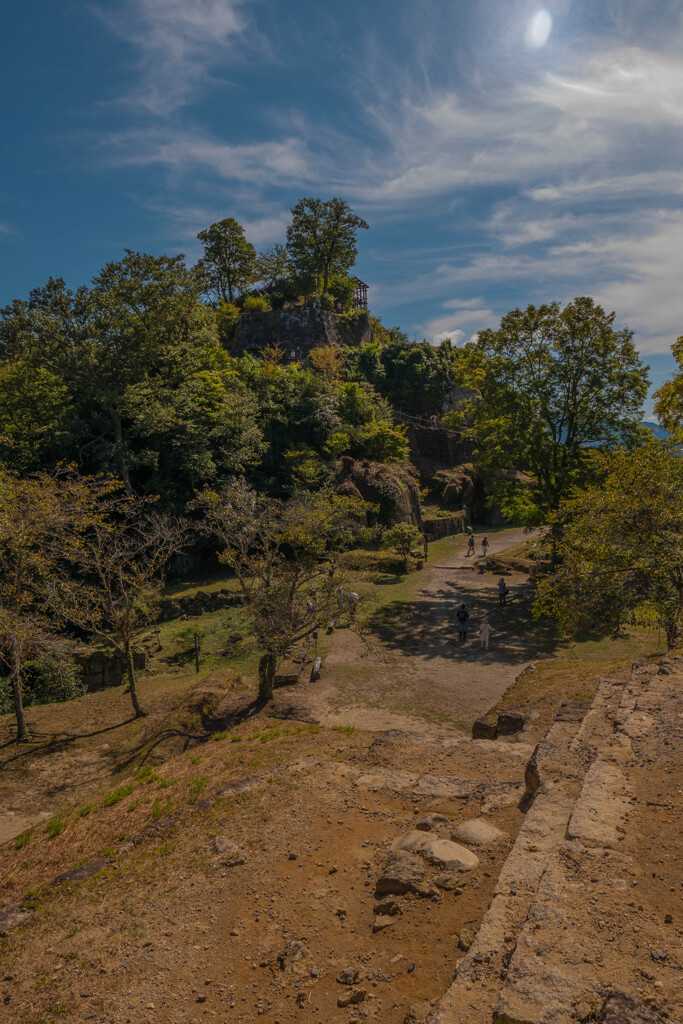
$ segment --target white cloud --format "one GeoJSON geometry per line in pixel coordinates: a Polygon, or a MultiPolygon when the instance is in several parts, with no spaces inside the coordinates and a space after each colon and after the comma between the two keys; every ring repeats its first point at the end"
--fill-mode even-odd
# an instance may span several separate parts
{"type": "Polygon", "coordinates": [[[467,300],[453,299],[442,303],[442,307],[456,311],[429,320],[420,330],[426,338],[430,339],[432,344],[437,345],[449,337],[454,344],[475,338],[478,331],[484,328],[497,326],[499,318],[492,310],[483,305],[481,299],[473,299],[467,300]]]}
{"type": "Polygon", "coordinates": [[[195,174],[201,170],[227,180],[232,179],[255,183],[268,184],[307,180],[309,176],[309,157],[305,144],[300,138],[292,137],[249,144],[230,144],[197,132],[159,128],[151,131],[135,130],[110,135],[100,140],[109,162],[116,166],[135,166],[158,165],[176,173],[195,174]]]}
{"type": "Polygon", "coordinates": [[[229,53],[234,42],[241,38],[246,27],[246,20],[243,9],[247,0],[124,0],[115,9],[99,8],[98,13],[116,34],[136,48],[138,53],[139,81],[126,98],[129,102],[154,114],[165,116],[191,100],[199,87],[207,80],[210,68],[229,53]]]}

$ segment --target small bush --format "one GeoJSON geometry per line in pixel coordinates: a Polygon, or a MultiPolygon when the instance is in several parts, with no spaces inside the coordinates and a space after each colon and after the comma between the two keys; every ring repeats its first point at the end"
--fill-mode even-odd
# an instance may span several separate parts
{"type": "Polygon", "coordinates": [[[134,786],[132,783],[119,787],[107,795],[103,799],[103,806],[110,806],[114,805],[132,793],[134,786]]]}
{"type": "Polygon", "coordinates": [[[244,313],[263,312],[270,310],[270,305],[267,299],[263,296],[246,296],[243,303],[242,309],[244,313]]]}
{"type": "Polygon", "coordinates": [[[158,780],[159,776],[151,765],[146,765],[137,769],[136,776],[138,780],[147,784],[158,780]]]}
{"type": "Polygon", "coordinates": [[[212,741],[216,741],[224,739],[229,735],[227,730],[221,731],[216,731],[212,734],[210,738],[212,741]]]}
{"type": "Polygon", "coordinates": [[[232,736],[231,737],[231,743],[238,743],[242,741],[242,736],[240,735],[234,735],[232,736]]]}
{"type": "Polygon", "coordinates": [[[90,803],[83,806],[76,811],[78,817],[84,817],[96,810],[97,805],[93,803],[90,803]]]}
{"type": "Polygon", "coordinates": [[[55,837],[59,835],[64,831],[65,823],[60,815],[58,814],[47,822],[45,826],[45,831],[48,836],[55,837]]]}
{"type": "Polygon", "coordinates": [[[207,785],[207,780],[203,777],[196,777],[190,781],[189,792],[189,800],[190,804],[195,804],[199,797],[207,785]]]}
{"type": "Polygon", "coordinates": [[[23,832],[19,835],[15,837],[14,844],[16,850],[21,849],[29,843],[31,836],[31,831],[30,829],[23,832]]]}

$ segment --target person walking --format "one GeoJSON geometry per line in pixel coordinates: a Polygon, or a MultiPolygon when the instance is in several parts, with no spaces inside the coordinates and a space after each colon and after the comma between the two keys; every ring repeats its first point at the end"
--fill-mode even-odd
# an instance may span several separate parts
{"type": "Polygon", "coordinates": [[[425,564],[428,559],[428,541],[426,535],[423,535],[423,552],[425,564]]]}
{"type": "Polygon", "coordinates": [[[498,586],[499,602],[500,606],[506,606],[506,598],[508,593],[508,589],[504,579],[500,578],[498,582],[498,586]]]}
{"type": "Polygon", "coordinates": [[[467,545],[467,557],[474,555],[475,551],[475,539],[473,534],[470,534],[467,545]]]}
{"type": "Polygon", "coordinates": [[[488,549],[489,547],[489,543],[486,535],[481,542],[483,557],[486,558],[488,549]]]}
{"type": "Polygon", "coordinates": [[[350,620],[352,624],[355,623],[357,608],[361,596],[355,592],[348,592],[347,595],[348,606],[350,615],[350,620]]]}
{"type": "Polygon", "coordinates": [[[460,641],[465,643],[467,640],[468,624],[469,616],[465,604],[462,604],[456,614],[458,632],[460,641]]]}
{"type": "Polygon", "coordinates": [[[336,594],[338,609],[340,613],[344,610],[344,592],[342,584],[339,584],[336,589],[336,594]]]}
{"type": "Polygon", "coordinates": [[[491,626],[486,615],[484,615],[481,621],[479,633],[480,635],[480,647],[488,651],[489,647],[489,638],[492,631],[491,626]]]}

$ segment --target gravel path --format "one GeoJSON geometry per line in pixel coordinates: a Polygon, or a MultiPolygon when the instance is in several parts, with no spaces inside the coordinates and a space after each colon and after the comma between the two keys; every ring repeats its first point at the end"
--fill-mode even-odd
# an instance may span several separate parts
{"type": "MultiPolygon", "coordinates": [[[[332,651],[326,659],[322,681],[306,691],[305,704],[323,724],[351,724],[367,729],[401,728],[440,734],[455,728],[470,729],[472,722],[495,704],[537,653],[544,637],[529,616],[527,577],[514,573],[507,578],[510,596],[507,609],[498,606],[497,579],[492,574],[480,574],[465,553],[465,538],[457,538],[451,555],[425,567],[413,600],[389,603],[371,622],[372,629],[364,638],[347,629],[336,632],[332,651]],[[470,612],[470,638],[465,645],[458,641],[454,613],[463,601],[470,612]],[[493,630],[488,653],[480,648],[478,626],[483,614],[488,614],[493,630]]],[[[492,534],[489,554],[500,553],[526,539],[523,529],[492,534]]],[[[483,534],[477,534],[477,555],[480,551],[479,541],[483,534]]]]}

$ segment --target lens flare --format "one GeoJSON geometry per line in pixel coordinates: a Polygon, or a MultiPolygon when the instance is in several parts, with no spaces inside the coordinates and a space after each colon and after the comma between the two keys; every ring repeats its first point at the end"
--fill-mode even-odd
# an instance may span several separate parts
{"type": "Polygon", "coordinates": [[[531,18],[526,28],[525,35],[525,43],[528,48],[532,50],[537,50],[545,46],[549,39],[552,29],[552,16],[549,11],[544,8],[538,10],[531,18]]]}

